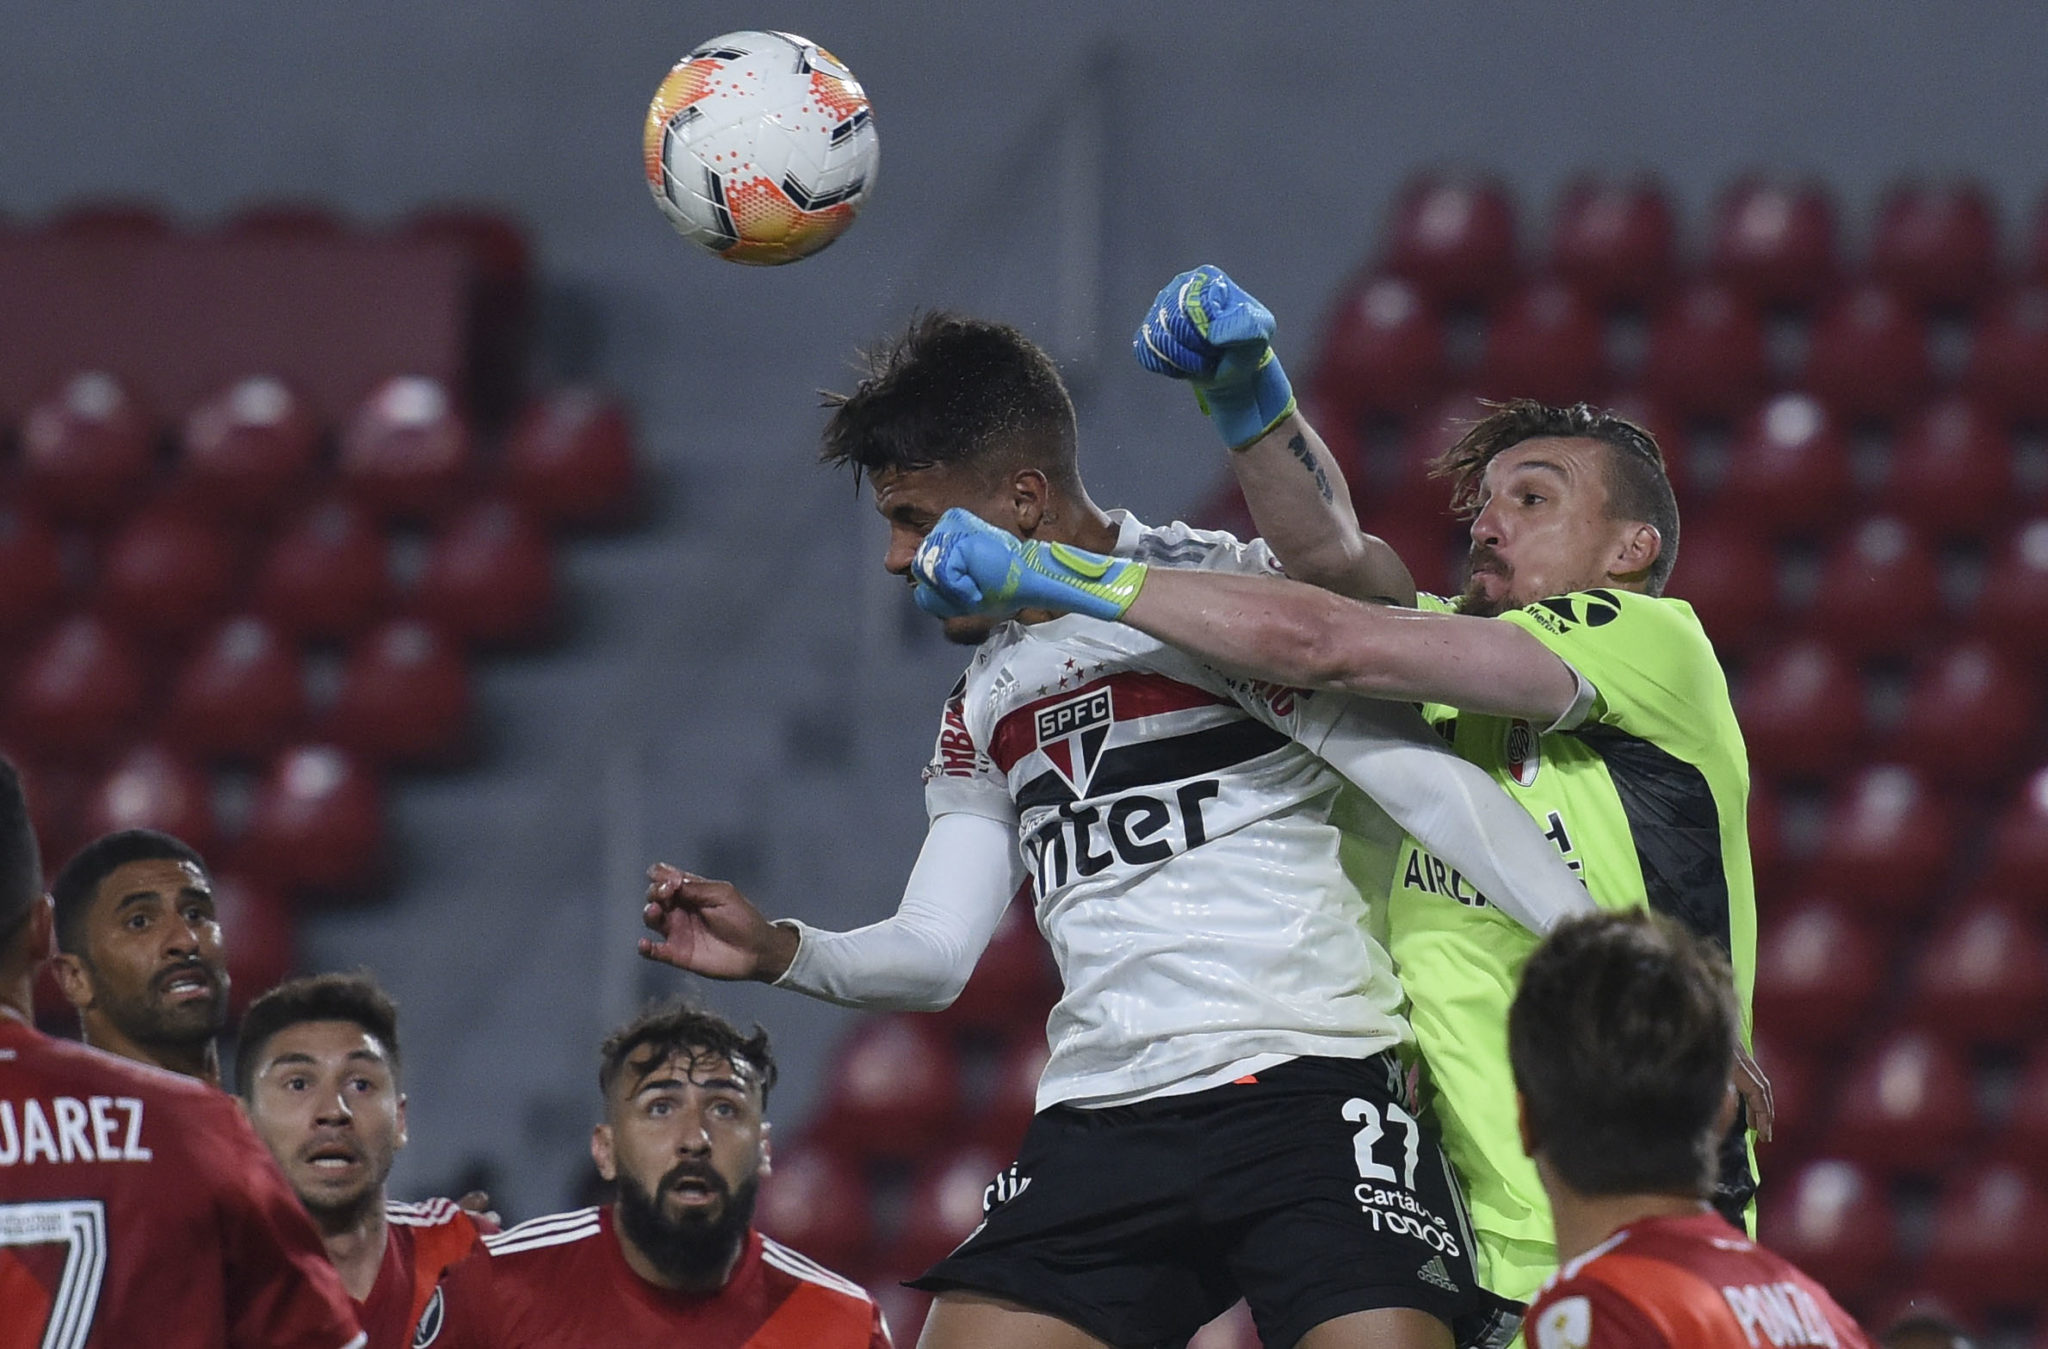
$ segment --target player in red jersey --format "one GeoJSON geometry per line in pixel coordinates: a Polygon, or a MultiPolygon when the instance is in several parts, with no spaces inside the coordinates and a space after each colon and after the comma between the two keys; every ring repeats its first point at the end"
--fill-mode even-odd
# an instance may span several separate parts
{"type": "Polygon", "coordinates": [[[290,1190],[231,1099],[200,1083],[40,1034],[30,1023],[34,972],[52,950],[55,908],[41,893],[40,866],[17,773],[0,760],[0,1312],[0,1349],[359,1349],[365,1344],[345,1291],[290,1190]]]}
{"type": "Polygon", "coordinates": [[[776,1073],[764,1031],[747,1038],[717,1015],[672,1004],[649,1011],[606,1039],[599,1070],[606,1118],[593,1132],[592,1154],[601,1175],[618,1186],[614,1204],[535,1219],[485,1240],[487,1254],[467,1260],[447,1275],[440,1307],[430,1307],[413,1341],[421,1349],[739,1349],[802,1346],[806,1349],[892,1349],[880,1311],[861,1287],[752,1229],[758,1182],[769,1170],[768,1127],[762,1112],[776,1073]]]}
{"type": "Polygon", "coordinates": [[[366,974],[329,974],[289,980],[256,999],[242,1019],[236,1083],[251,1121],[308,1211],[355,1304],[371,1349],[406,1349],[447,1268],[481,1248],[483,1231],[471,1214],[443,1199],[415,1205],[388,1199],[385,1186],[397,1153],[406,1143],[405,1099],[401,1089],[396,1005],[366,974]]]}
{"type": "Polygon", "coordinates": [[[1711,1208],[1717,1146],[1734,1117],[1737,1017],[1726,959],[1666,917],[1638,909],[1567,920],[1528,959],[1509,1017],[1509,1049],[1524,1142],[1552,1205],[1561,1269],[1534,1301],[1523,1325],[1535,1349],[1754,1349],[1765,1345],[1868,1349],[1870,1341],[1822,1287],[1730,1225],[1711,1208]]]}
{"type": "Polygon", "coordinates": [[[60,953],[54,966],[65,998],[78,1010],[86,1043],[119,1056],[220,1085],[218,1038],[227,1023],[229,979],[207,871],[199,854],[177,838],[154,830],[136,829],[107,834],[87,845],[62,868],[52,885],[60,953]]]}

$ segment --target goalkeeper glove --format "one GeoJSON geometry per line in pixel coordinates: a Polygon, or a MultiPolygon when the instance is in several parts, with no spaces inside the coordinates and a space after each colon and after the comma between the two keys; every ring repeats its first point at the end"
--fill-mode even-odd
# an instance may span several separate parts
{"type": "Polygon", "coordinates": [[[1210,415],[1229,448],[1241,449],[1261,438],[1297,407],[1288,379],[1270,345],[1276,324],[1270,311],[1215,266],[1205,265],[1179,275],[1160,292],[1132,344],[1139,363],[1149,371],[1192,382],[1203,410],[1210,415]]]}
{"type": "Polygon", "coordinates": [[[946,510],[919,547],[911,564],[916,584],[915,601],[925,611],[942,618],[1043,609],[1117,622],[1134,600],[1147,572],[1143,564],[1038,540],[1022,540],[960,508],[946,510]]]}

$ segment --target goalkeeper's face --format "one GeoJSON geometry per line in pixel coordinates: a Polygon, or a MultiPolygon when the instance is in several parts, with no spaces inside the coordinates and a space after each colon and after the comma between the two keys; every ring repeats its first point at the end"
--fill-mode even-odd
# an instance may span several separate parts
{"type": "MultiPolygon", "coordinates": [[[[1039,521],[1037,502],[1019,502],[1013,481],[999,480],[994,486],[972,467],[958,463],[911,469],[884,470],[871,474],[876,508],[888,524],[889,533],[884,565],[887,571],[914,584],[910,566],[921,543],[945,511],[958,506],[999,527],[1022,535],[1039,521]]],[[[978,645],[1001,620],[998,616],[969,616],[942,620],[947,640],[964,645],[978,645]]]]}
{"type": "Polygon", "coordinates": [[[1467,582],[1459,604],[1463,612],[1489,617],[1557,595],[1600,586],[1629,586],[1640,579],[1641,522],[1610,519],[1605,456],[1612,451],[1601,442],[1579,438],[1537,438],[1517,444],[1497,455],[1484,470],[1479,512],[1472,522],[1467,582]]]}

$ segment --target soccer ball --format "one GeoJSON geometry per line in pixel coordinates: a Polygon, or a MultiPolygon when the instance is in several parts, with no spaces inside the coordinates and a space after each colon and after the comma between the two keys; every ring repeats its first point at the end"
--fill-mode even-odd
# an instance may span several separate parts
{"type": "Polygon", "coordinates": [[[850,226],[879,169],[879,148],[868,99],[850,71],[827,51],[796,35],[768,30],[726,33],[698,47],[672,68],[652,99],[644,129],[645,168],[655,201],[674,228],[686,238],[729,261],[766,266],[797,261],[826,247],[850,226]]]}

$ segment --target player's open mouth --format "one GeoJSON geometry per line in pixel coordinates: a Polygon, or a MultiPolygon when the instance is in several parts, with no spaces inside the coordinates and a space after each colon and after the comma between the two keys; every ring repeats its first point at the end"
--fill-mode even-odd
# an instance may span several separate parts
{"type": "Polygon", "coordinates": [[[214,981],[204,970],[192,969],[171,976],[162,986],[164,996],[173,1001],[188,1001],[212,997],[215,988],[214,981]]]}
{"type": "Polygon", "coordinates": [[[324,1171],[341,1171],[354,1166],[361,1160],[355,1150],[340,1144],[331,1144],[315,1148],[306,1154],[307,1163],[314,1168],[324,1171]]]}
{"type": "Polygon", "coordinates": [[[693,1207],[709,1205],[721,1201],[723,1197],[723,1189],[711,1181],[695,1178],[685,1178],[672,1183],[668,1188],[668,1194],[684,1206],[693,1207]]]}

